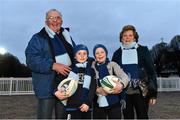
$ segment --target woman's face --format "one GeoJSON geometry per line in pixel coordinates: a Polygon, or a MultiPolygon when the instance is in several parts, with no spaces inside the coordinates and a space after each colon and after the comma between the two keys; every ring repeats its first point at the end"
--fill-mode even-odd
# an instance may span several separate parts
{"type": "Polygon", "coordinates": [[[135,38],[132,30],[128,30],[124,32],[122,36],[122,40],[121,38],[123,44],[128,45],[135,41],[135,38]]]}
{"type": "Polygon", "coordinates": [[[53,11],[49,13],[46,19],[46,23],[49,28],[55,32],[59,33],[57,32],[59,32],[63,21],[62,22],[62,18],[60,14],[56,11],[53,11]]]}
{"type": "Polygon", "coordinates": [[[98,63],[102,63],[105,62],[106,58],[106,53],[104,49],[102,48],[97,48],[95,52],[95,58],[98,63]]]}

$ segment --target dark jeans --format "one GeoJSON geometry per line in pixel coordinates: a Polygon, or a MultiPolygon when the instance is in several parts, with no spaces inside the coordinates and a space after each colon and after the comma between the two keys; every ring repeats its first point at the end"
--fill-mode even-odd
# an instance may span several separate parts
{"type": "Polygon", "coordinates": [[[52,117],[53,110],[55,103],[55,99],[53,98],[50,98],[46,99],[38,99],[38,112],[37,119],[51,119],[52,117]]]}
{"type": "Polygon", "coordinates": [[[134,108],[136,112],[137,119],[148,119],[148,103],[146,99],[144,98],[139,94],[133,94],[131,95],[127,95],[126,98],[127,99],[126,102],[126,109],[124,109],[124,118],[127,119],[134,119],[135,115],[134,117],[134,108]]]}

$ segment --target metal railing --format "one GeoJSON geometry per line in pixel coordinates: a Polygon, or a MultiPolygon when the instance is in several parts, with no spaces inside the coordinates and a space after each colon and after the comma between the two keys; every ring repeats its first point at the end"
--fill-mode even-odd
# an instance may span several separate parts
{"type": "Polygon", "coordinates": [[[32,83],[32,78],[16,78],[10,77],[12,78],[0,78],[0,95],[21,95],[34,94],[32,83]]]}
{"type": "Polygon", "coordinates": [[[158,87],[158,91],[180,91],[180,77],[170,77],[166,78],[162,77],[158,77],[157,79],[158,87]]]}
{"type": "MultiPolygon", "coordinates": [[[[32,83],[32,78],[16,78],[10,77],[12,78],[0,78],[0,95],[23,95],[34,94],[32,83]]],[[[158,77],[157,79],[158,87],[158,91],[180,91],[180,77],[167,77],[169,78],[158,77]]]]}

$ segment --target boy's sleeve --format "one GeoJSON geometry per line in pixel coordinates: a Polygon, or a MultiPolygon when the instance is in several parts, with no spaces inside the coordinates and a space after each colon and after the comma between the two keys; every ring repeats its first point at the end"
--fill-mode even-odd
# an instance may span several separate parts
{"type": "Polygon", "coordinates": [[[91,83],[89,89],[88,99],[88,103],[86,103],[90,106],[93,102],[94,96],[95,96],[96,88],[96,82],[94,78],[95,78],[94,75],[95,77],[95,73],[93,69],[91,69],[92,71],[91,79],[91,83]]]}
{"type": "Polygon", "coordinates": [[[117,63],[113,62],[114,66],[113,64],[113,69],[116,76],[120,78],[121,79],[120,83],[121,81],[124,86],[124,88],[126,88],[130,80],[128,76],[123,70],[122,68],[121,70],[121,68],[117,63]]]}

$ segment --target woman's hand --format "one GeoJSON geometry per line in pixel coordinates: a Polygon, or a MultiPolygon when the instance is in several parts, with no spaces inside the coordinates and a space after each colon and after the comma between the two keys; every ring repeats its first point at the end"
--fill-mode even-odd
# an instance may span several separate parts
{"type": "Polygon", "coordinates": [[[98,87],[97,86],[96,93],[101,95],[106,96],[108,93],[104,91],[102,87],[98,87]]]}
{"type": "Polygon", "coordinates": [[[87,112],[89,110],[89,106],[87,104],[83,104],[79,107],[81,112],[87,112]]]}
{"type": "Polygon", "coordinates": [[[157,101],[158,100],[154,98],[150,98],[152,99],[149,99],[149,105],[155,105],[157,101]]]}

